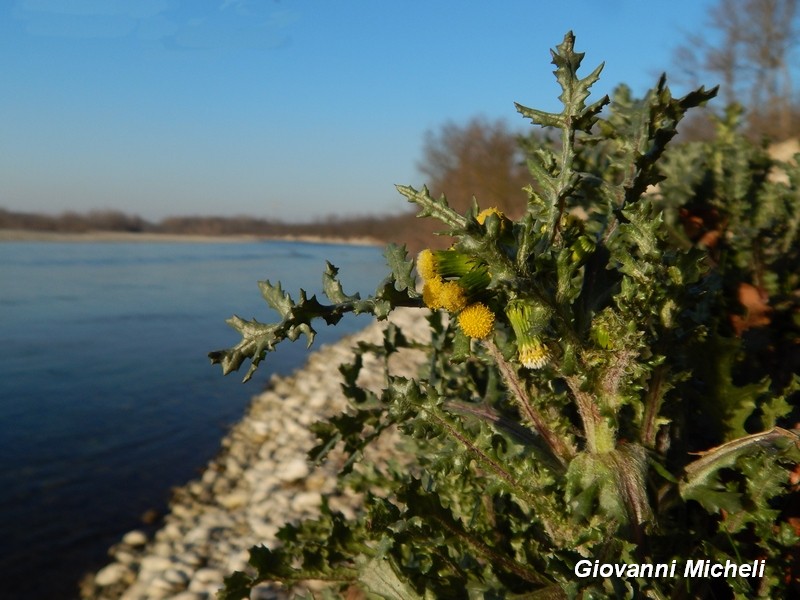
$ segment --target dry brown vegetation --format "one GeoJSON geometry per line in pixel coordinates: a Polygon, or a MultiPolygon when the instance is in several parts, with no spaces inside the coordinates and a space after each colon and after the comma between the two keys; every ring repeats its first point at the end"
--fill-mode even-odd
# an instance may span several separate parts
{"type": "Polygon", "coordinates": [[[287,223],[243,216],[228,217],[214,216],[192,216],[170,217],[156,223],[148,221],[138,216],[116,211],[92,211],[87,213],[67,212],[57,215],[49,215],[11,211],[0,208],[0,229],[55,233],[78,234],[94,232],[155,233],[161,234],[205,236],[231,236],[246,235],[268,237],[310,237],[328,239],[371,239],[378,243],[406,243],[412,251],[418,250],[427,236],[419,227],[419,222],[412,213],[383,216],[337,217],[331,216],[308,223],[287,223]]]}
{"type": "MultiPolygon", "coordinates": [[[[693,87],[703,84],[720,86],[720,99],[724,105],[737,103],[747,108],[745,116],[746,133],[754,139],[766,138],[775,142],[800,135],[800,108],[793,79],[795,54],[800,38],[800,0],[720,0],[708,8],[705,24],[694,32],[687,35],[684,43],[676,48],[672,75],[677,75],[693,87]]],[[[709,124],[708,114],[699,112],[682,129],[688,139],[708,139],[712,130],[709,124]]]]}

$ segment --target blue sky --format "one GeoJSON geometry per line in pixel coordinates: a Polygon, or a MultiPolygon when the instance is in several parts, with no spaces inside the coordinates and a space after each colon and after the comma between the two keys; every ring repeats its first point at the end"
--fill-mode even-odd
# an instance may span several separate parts
{"type": "Polygon", "coordinates": [[[574,0],[569,3],[524,1],[210,0],[0,0],[0,208],[56,214],[68,210],[117,209],[152,219],[189,214],[246,215],[295,221],[338,215],[392,213],[407,209],[393,184],[424,184],[416,165],[421,158],[424,134],[448,121],[463,122],[475,115],[505,119],[512,127],[527,127],[512,103],[556,110],[558,92],[548,54],[570,28],[577,35],[577,49],[586,52],[586,72],[600,62],[607,63],[594,98],[625,82],[641,95],[661,73],[673,69],[672,53],[687,31],[701,30],[709,0],[609,0],[574,0]]]}

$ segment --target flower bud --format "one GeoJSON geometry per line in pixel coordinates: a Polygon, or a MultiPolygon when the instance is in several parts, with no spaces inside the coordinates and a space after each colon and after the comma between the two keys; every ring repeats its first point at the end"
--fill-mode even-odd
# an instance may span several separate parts
{"type": "Polygon", "coordinates": [[[516,337],[519,361],[527,368],[536,369],[543,367],[549,359],[549,352],[547,348],[542,342],[539,336],[543,333],[549,321],[551,311],[546,307],[523,300],[519,299],[510,301],[506,309],[506,314],[516,337]]]}

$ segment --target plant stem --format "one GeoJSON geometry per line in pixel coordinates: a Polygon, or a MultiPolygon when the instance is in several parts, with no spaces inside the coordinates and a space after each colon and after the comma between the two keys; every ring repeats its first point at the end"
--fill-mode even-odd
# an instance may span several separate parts
{"type": "Polygon", "coordinates": [[[579,378],[573,375],[565,378],[568,385],[574,397],[579,414],[582,420],[587,449],[593,453],[607,452],[614,448],[614,437],[613,432],[601,415],[597,404],[588,392],[581,390],[579,378]]]}
{"type": "Polygon", "coordinates": [[[664,393],[661,388],[668,369],[664,364],[655,367],[650,383],[645,400],[645,409],[641,435],[641,440],[644,447],[652,449],[655,445],[656,431],[655,423],[661,406],[664,393]]]}
{"type": "Polygon", "coordinates": [[[493,341],[487,339],[484,343],[498,366],[505,382],[515,398],[524,414],[533,426],[534,430],[541,436],[554,456],[563,466],[567,466],[575,454],[575,449],[570,446],[554,432],[549,428],[541,414],[532,404],[523,384],[514,368],[503,356],[493,341]]]}

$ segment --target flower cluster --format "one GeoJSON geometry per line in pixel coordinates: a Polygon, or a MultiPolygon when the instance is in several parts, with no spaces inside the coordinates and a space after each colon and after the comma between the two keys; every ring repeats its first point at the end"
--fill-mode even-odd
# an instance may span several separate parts
{"type": "Polygon", "coordinates": [[[487,268],[468,256],[454,249],[439,251],[425,249],[419,253],[416,264],[417,270],[423,282],[423,300],[427,306],[433,310],[443,309],[458,316],[458,322],[463,332],[471,338],[482,339],[492,334],[494,323],[494,314],[484,303],[474,300],[486,287],[490,280],[487,268]]]}
{"type": "MultiPolygon", "coordinates": [[[[432,310],[443,309],[456,316],[461,331],[470,338],[481,339],[489,337],[494,330],[496,315],[488,305],[476,299],[484,294],[491,280],[487,266],[472,256],[454,248],[437,251],[425,249],[418,254],[416,267],[423,284],[423,302],[432,310]]],[[[550,353],[542,339],[551,317],[551,311],[530,300],[515,298],[510,301],[505,310],[506,317],[515,335],[518,360],[524,366],[531,369],[543,368],[550,360],[550,353]]],[[[481,225],[486,225],[488,219],[497,219],[501,230],[510,229],[508,218],[496,208],[489,208],[479,212],[475,220],[481,225]]]]}

